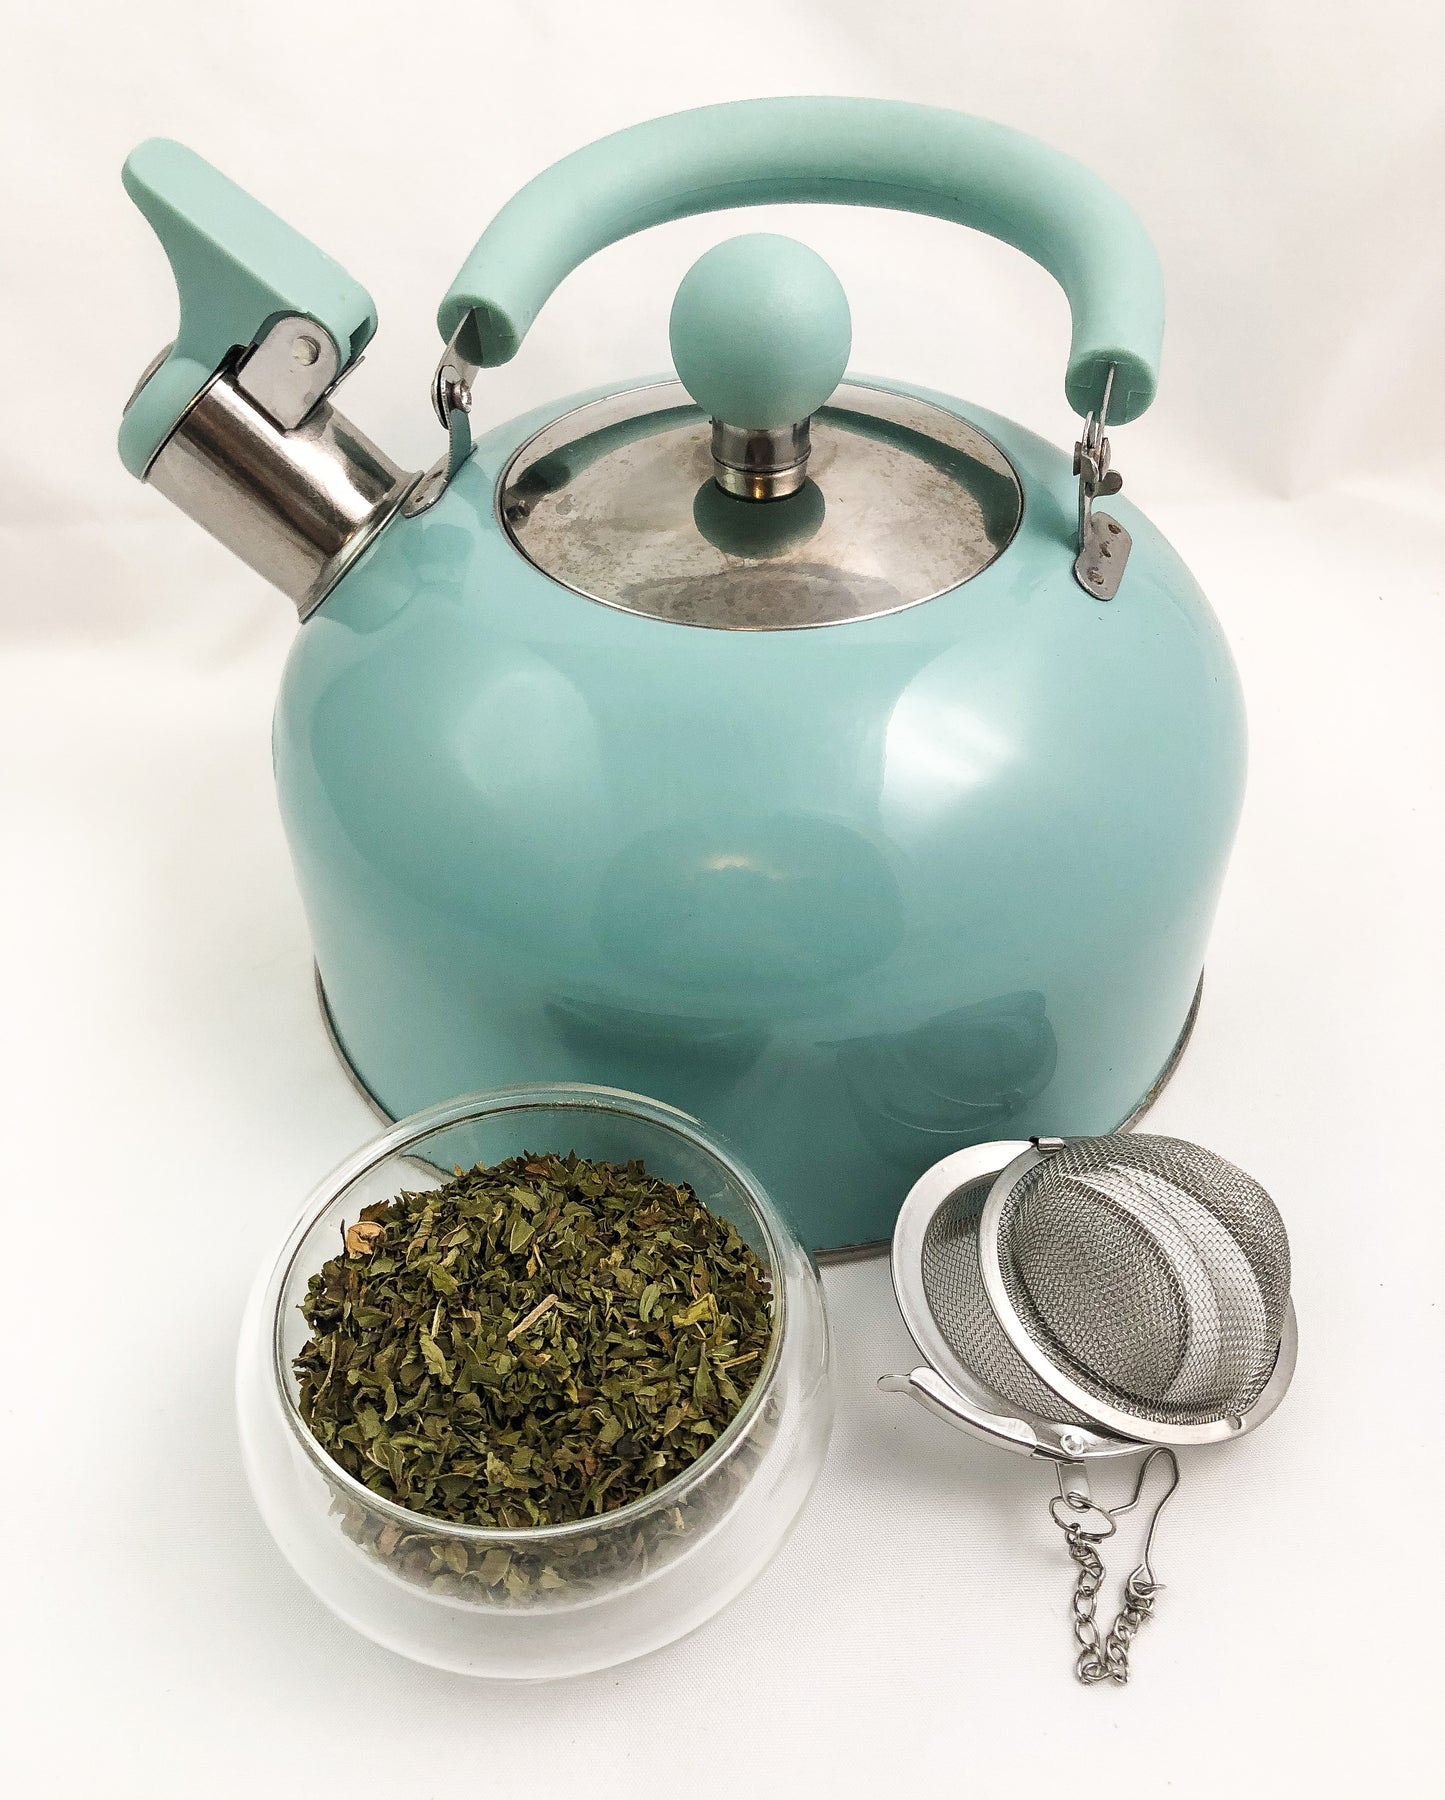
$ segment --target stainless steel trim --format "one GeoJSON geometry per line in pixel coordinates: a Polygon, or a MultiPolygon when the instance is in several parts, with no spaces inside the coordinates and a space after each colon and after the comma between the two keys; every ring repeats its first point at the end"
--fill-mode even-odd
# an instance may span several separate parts
{"type": "Polygon", "coordinates": [[[891,1272],[895,1297],[909,1333],[937,1380],[933,1385],[918,1380],[919,1373],[881,1378],[886,1391],[904,1391],[963,1430],[1015,1452],[1057,1460],[1109,1457],[1136,1453],[1138,1441],[1051,1420],[1013,1407],[992,1392],[962,1363],[937,1325],[923,1289],[921,1273],[924,1238],[941,1205],[962,1188],[1011,1168],[1030,1147],[1026,1140],[1005,1140],[963,1149],[933,1165],[911,1188],[900,1210],[891,1242],[891,1272]]]}
{"type": "Polygon", "coordinates": [[[749,430],[714,419],[712,423],[712,452],[715,480],[724,491],[740,498],[761,502],[786,497],[798,491],[806,481],[811,448],[810,421],[805,420],[774,430],[749,430]]]}
{"type": "Polygon", "coordinates": [[[299,426],[339,379],[340,353],[331,335],[313,319],[292,314],[277,321],[237,366],[236,385],[259,405],[277,425],[288,431],[299,426]]]}
{"type": "Polygon", "coordinates": [[[1117,1133],[1130,1131],[1153,1106],[1175,1072],[1192,1037],[1197,1021],[1202,999],[1204,975],[1201,971],[1184,1025],[1165,1065],[1156,1079],[1130,1114],[1112,1130],[1117,1133]]]}
{"type": "MultiPolygon", "coordinates": [[[[976,1404],[955,1388],[933,1369],[923,1365],[906,1375],[889,1374],[879,1377],[877,1385],[881,1391],[904,1394],[950,1424],[990,1443],[1016,1452],[1036,1456],[1049,1455],[1037,1433],[1025,1420],[994,1413],[976,1404]]],[[[1069,1433],[1072,1438],[1078,1439],[1078,1433],[1069,1433]]]]}
{"type": "Polygon", "coordinates": [[[1074,562],[1075,579],[1085,592],[1102,601],[1112,600],[1117,594],[1132,547],[1132,539],[1126,528],[1110,515],[1091,509],[1084,531],[1084,540],[1074,562]]]}
{"type": "Polygon", "coordinates": [[[363,1080],[342,1044],[329,1004],[318,965],[313,960],[313,974],[314,990],[321,1021],[329,1044],[354,1090],[382,1123],[390,1125],[398,1122],[398,1116],[391,1113],[363,1080]]]}
{"type": "Polygon", "coordinates": [[[563,587],[614,609],[705,630],[804,630],[886,616],[955,591],[1007,553],[1022,523],[1026,503],[1020,474],[999,444],[964,416],[924,399],[851,376],[809,422],[810,474],[789,506],[736,508],[757,547],[702,528],[697,509],[707,494],[718,495],[709,422],[680,382],[665,379],[584,402],[543,426],[512,452],[493,490],[496,516],[519,553],[563,587]],[[960,475],[960,465],[975,465],[967,479],[988,484],[987,506],[960,475]],[[802,504],[815,491],[817,507],[802,504]]]}
{"type": "Polygon", "coordinates": [[[417,477],[399,468],[324,399],[314,404],[304,422],[291,429],[281,429],[227,371],[215,377],[190,406],[147,470],[147,481],[293,600],[305,620],[406,498],[417,477]]]}
{"type": "Polygon", "coordinates": [[[174,346],[174,340],[164,346],[150,361],[135,384],[123,408],[123,414],[129,411],[150,379],[163,365],[174,346]]]}

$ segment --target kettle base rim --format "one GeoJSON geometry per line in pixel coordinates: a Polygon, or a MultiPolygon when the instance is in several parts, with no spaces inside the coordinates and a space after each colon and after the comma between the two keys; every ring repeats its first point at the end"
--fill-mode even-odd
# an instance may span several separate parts
{"type": "MultiPolygon", "coordinates": [[[[1160,1071],[1136,1105],[1121,1121],[1107,1129],[1110,1134],[1131,1131],[1144,1118],[1172,1079],[1194,1034],[1203,996],[1204,974],[1201,970],[1184,1023],[1160,1071]]],[[[319,966],[313,959],[312,968],[315,999],[327,1042],[354,1090],[381,1123],[388,1126],[398,1123],[398,1116],[389,1111],[365,1081],[343,1045],[332,1014],[319,966]]],[[[864,1242],[821,1248],[808,1247],[816,1263],[825,1266],[884,1257],[889,1253],[890,1239],[886,1238],[864,1242]]],[[[905,1190],[900,1191],[900,1206],[905,1190]]]]}

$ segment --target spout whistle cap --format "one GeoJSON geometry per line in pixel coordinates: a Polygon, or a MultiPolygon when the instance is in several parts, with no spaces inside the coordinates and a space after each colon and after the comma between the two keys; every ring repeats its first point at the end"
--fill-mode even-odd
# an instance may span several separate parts
{"type": "Polygon", "coordinates": [[[331,336],[338,354],[338,374],[355,361],[376,330],[376,312],[369,294],[333,260],[198,155],[173,140],[155,138],[140,144],[124,163],[124,187],[154,229],[170,263],[179,295],[179,325],[174,345],[134,397],[122,421],[119,453],[131,472],[141,478],[187,408],[234,352],[256,343],[272,322],[285,315],[309,316],[331,336]]]}

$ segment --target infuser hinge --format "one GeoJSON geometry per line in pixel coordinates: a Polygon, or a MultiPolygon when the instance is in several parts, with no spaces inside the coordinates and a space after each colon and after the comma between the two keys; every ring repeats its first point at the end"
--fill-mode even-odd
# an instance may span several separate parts
{"type": "Polygon", "coordinates": [[[1099,413],[1090,412],[1085,418],[1082,435],[1074,447],[1073,471],[1078,478],[1078,551],[1074,565],[1074,577],[1084,591],[1101,600],[1112,600],[1118,591],[1131,548],[1130,534],[1118,520],[1093,508],[1096,497],[1118,493],[1123,480],[1111,467],[1111,448],[1105,429],[1115,370],[1112,364],[1107,374],[1099,413]]]}

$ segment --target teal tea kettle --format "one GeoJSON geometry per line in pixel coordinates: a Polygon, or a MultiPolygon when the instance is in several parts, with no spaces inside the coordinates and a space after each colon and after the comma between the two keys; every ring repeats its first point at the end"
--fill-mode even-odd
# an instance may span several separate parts
{"type": "Polygon", "coordinates": [[[1162,325],[1161,272],[1141,225],[1119,199],[1074,161],[1000,125],[918,105],[850,99],[775,99],[708,107],[623,130],[547,168],[496,215],[443,300],[433,403],[448,443],[433,469],[405,473],[334,410],[331,396],[376,329],[371,300],[339,267],[184,147],[151,140],[128,159],[125,185],[162,240],[180,288],[180,331],[133,395],[119,436],[123,460],[291,596],[301,616],[273,727],[276,780],[332,1033],[360,1083],[388,1115],[501,1083],[572,1080],[638,1090],[693,1112],[728,1137],[819,1250],[884,1241],[909,1186],[942,1155],[983,1140],[1111,1132],[1148,1102],[1186,1038],[1244,781],[1244,724],[1235,670],[1209,605],[1169,545],[1132,507],[1096,508],[1118,489],[1104,428],[1136,418],[1153,398],[1162,325]],[[1008,421],[934,393],[847,374],[850,309],[829,267],[797,241],[756,233],[719,244],[684,277],[671,314],[676,380],[591,392],[473,435],[480,372],[513,357],[548,295],[586,257],[632,232],[711,209],[800,201],[899,208],[982,229],[1035,256],[1065,288],[1074,322],[1065,393],[1084,423],[1072,458],[1008,421]]]}

